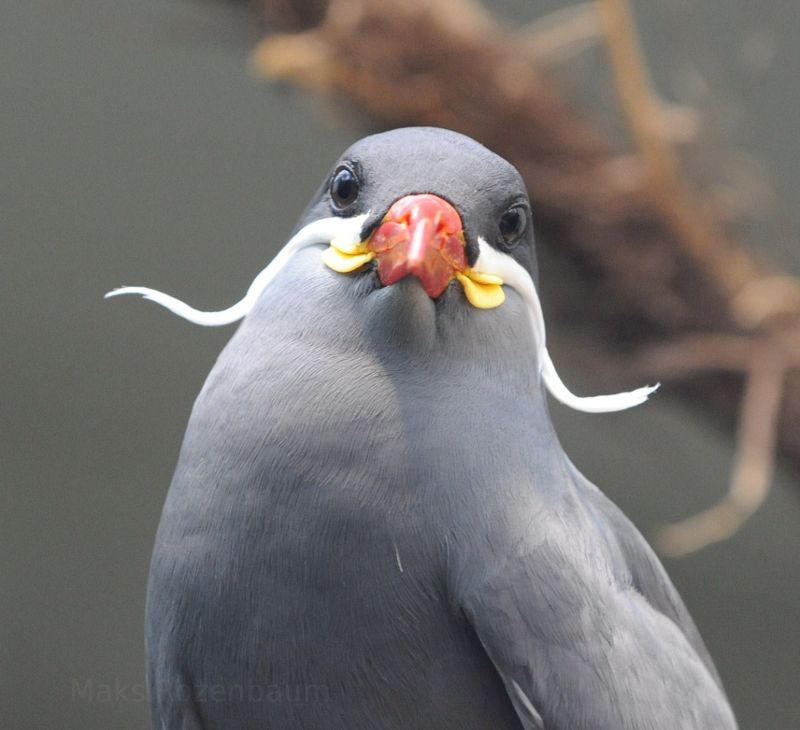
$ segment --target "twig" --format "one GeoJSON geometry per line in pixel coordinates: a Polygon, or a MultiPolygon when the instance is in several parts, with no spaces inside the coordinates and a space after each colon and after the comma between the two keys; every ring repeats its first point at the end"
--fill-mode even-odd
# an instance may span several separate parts
{"type": "Polygon", "coordinates": [[[521,48],[530,58],[539,63],[547,63],[562,62],[594,45],[602,40],[603,35],[595,3],[591,0],[553,12],[531,23],[517,33],[517,40],[521,48]]]}
{"type": "Polygon", "coordinates": [[[700,372],[723,371],[746,373],[749,369],[755,353],[760,347],[760,343],[752,337],[738,335],[716,334],[695,334],[672,342],[645,347],[634,359],[630,368],[632,372],[654,378],[682,379],[700,372]]]}
{"type": "Polygon", "coordinates": [[[740,416],[734,469],[727,495],[714,506],[685,520],[662,528],[656,535],[656,544],[663,553],[675,557],[687,555],[713,543],[726,539],[735,533],[760,506],[768,494],[774,469],[777,428],[785,379],[786,366],[782,359],[773,355],[754,363],[747,382],[740,416]]]}
{"type": "Polygon", "coordinates": [[[683,177],[680,166],[664,133],[664,106],[653,91],[628,0],[596,0],[605,31],[612,70],[621,105],[637,148],[646,167],[653,202],[678,233],[676,240],[708,271],[715,276],[727,297],[731,298],[758,273],[749,256],[726,245],[716,227],[701,214],[683,177]]]}
{"type": "Polygon", "coordinates": [[[782,275],[774,275],[759,278],[749,281],[738,293],[731,303],[732,308],[738,312],[739,319],[754,328],[763,325],[769,318],[776,318],[782,315],[796,319],[800,310],[800,286],[797,277],[782,275]]]}

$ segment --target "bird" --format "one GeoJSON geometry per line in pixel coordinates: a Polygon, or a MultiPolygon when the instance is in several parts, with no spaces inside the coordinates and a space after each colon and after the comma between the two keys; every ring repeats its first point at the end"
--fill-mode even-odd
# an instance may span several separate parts
{"type": "Polygon", "coordinates": [[[233,307],[204,313],[169,295],[144,287],[124,287],[106,295],[138,294],[201,326],[241,323],[213,367],[194,404],[156,535],[147,590],[145,639],[152,726],[157,730],[486,730],[726,730],[737,725],[720,678],[689,613],[658,558],[628,518],[570,462],[549,418],[547,393],[573,408],[599,414],[643,404],[657,386],[611,395],[579,397],[564,385],[547,350],[530,198],[514,165],[465,135],[434,127],[407,127],[366,136],[342,153],[309,203],[288,241],[233,307]]]}

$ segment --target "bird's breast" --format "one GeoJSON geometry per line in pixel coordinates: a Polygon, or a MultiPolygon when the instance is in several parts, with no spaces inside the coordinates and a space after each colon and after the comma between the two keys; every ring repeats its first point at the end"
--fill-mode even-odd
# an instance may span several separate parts
{"type": "MultiPolygon", "coordinates": [[[[503,483],[503,473],[521,473],[524,435],[514,416],[527,400],[467,361],[451,361],[446,353],[421,359],[414,347],[395,348],[385,337],[359,331],[376,313],[357,321],[346,314],[324,322],[295,315],[292,299],[250,315],[218,360],[196,402],[164,510],[152,566],[148,604],[149,645],[167,642],[171,654],[201,673],[207,683],[255,678],[270,685],[292,685],[298,675],[343,697],[367,688],[379,708],[413,698],[407,709],[416,718],[430,686],[449,677],[463,693],[464,707],[482,694],[489,662],[452,601],[448,573],[454,550],[473,539],[494,516],[480,502],[481,491],[503,483]]],[[[331,285],[326,274],[301,295],[324,304],[331,285]]],[[[404,305],[386,298],[373,300],[373,307],[404,305]]],[[[502,687],[490,689],[490,695],[502,699],[502,687]]]]}

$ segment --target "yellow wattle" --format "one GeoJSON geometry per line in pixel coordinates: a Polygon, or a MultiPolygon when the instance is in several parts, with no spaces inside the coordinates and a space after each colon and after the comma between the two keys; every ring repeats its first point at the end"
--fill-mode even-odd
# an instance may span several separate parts
{"type": "Polygon", "coordinates": [[[505,293],[502,287],[502,279],[496,276],[472,271],[464,273],[457,273],[456,277],[462,284],[466,298],[473,306],[483,309],[490,309],[500,306],[505,300],[505,293]]]}
{"type": "Polygon", "coordinates": [[[333,270],[340,273],[349,273],[359,268],[372,260],[375,256],[374,252],[353,253],[353,254],[342,252],[339,247],[332,244],[330,247],[322,252],[322,259],[324,264],[333,270]]]}

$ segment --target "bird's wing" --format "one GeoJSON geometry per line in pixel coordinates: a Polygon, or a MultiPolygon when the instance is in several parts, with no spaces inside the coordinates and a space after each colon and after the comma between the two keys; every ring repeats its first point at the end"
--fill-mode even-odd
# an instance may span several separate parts
{"type": "Polygon", "coordinates": [[[617,559],[623,567],[622,580],[629,583],[652,607],[671,620],[679,627],[721,689],[722,684],[716,669],[691,616],[660,561],[642,535],[619,508],[583,476],[574,469],[575,481],[583,491],[586,507],[593,512],[595,522],[604,532],[617,550],[617,559]]]}
{"type": "Polygon", "coordinates": [[[582,493],[584,485],[576,483],[576,489],[558,510],[532,522],[522,539],[509,546],[505,559],[485,569],[463,598],[462,607],[503,681],[525,730],[595,730],[736,728],[736,724],[719,681],[688,614],[664,572],[636,530],[599,492],[582,493]]]}

